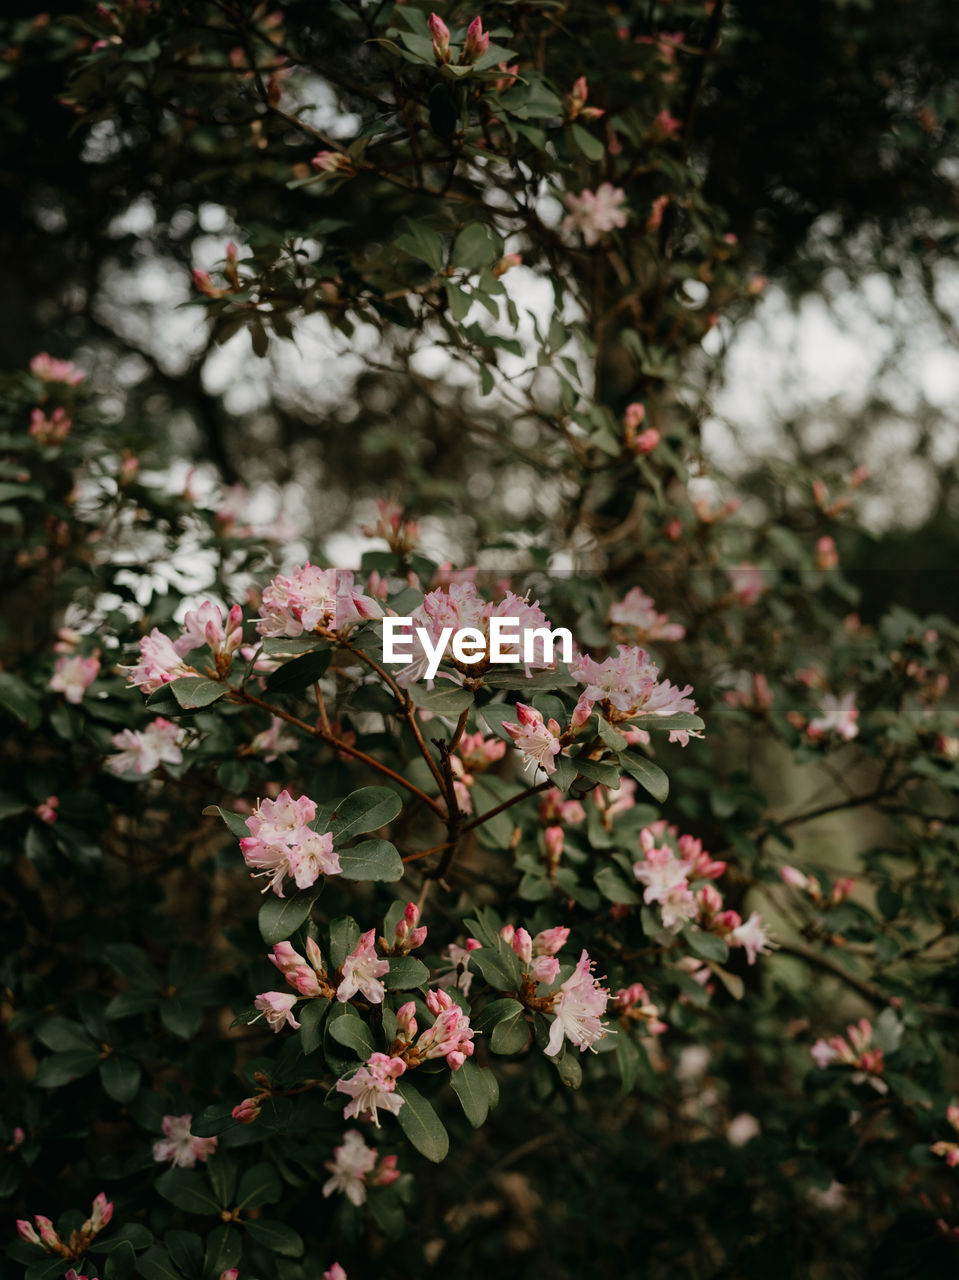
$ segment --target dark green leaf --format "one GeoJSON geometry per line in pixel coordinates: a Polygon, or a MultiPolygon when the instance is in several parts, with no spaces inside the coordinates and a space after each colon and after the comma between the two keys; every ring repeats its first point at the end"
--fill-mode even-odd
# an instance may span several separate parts
{"type": "Polygon", "coordinates": [[[410,685],[408,692],[415,705],[434,714],[450,718],[457,717],[474,703],[474,696],[469,690],[443,681],[431,689],[421,684],[410,685]]]}
{"type": "Polygon", "coordinates": [[[231,832],[239,839],[249,837],[250,833],[245,816],[235,812],[227,810],[215,805],[209,805],[202,810],[203,815],[221,817],[231,832]]]}
{"type": "Polygon", "coordinates": [[[114,1055],[103,1061],[100,1068],[100,1077],[104,1090],[111,1099],[124,1105],[132,1101],[139,1089],[142,1075],[140,1066],[130,1058],[114,1055]]]}
{"type": "Polygon", "coordinates": [[[41,717],[41,704],[37,695],[26,683],[8,671],[0,671],[0,706],[30,729],[34,729],[39,725],[41,717]]]}
{"type": "Polygon", "coordinates": [[[408,1140],[421,1154],[434,1163],[439,1163],[447,1156],[449,1148],[449,1138],[446,1130],[431,1104],[410,1084],[403,1078],[397,1082],[396,1088],[406,1101],[397,1114],[399,1124],[408,1140]]]}
{"type": "Polygon", "coordinates": [[[404,873],[403,863],[395,847],[384,839],[370,839],[362,842],[348,849],[338,849],[342,877],[349,880],[394,881],[401,879],[404,873]]]}
{"type": "Polygon", "coordinates": [[[451,1073],[451,1086],[459,1099],[464,1112],[470,1124],[476,1129],[486,1121],[490,1104],[489,1090],[484,1075],[489,1069],[479,1067],[470,1058],[459,1069],[451,1073]]]}
{"type": "Polygon", "coordinates": [[[667,775],[656,765],[641,755],[628,751],[619,756],[623,769],[660,803],[664,803],[668,797],[669,783],[667,775]]]}
{"type": "Polygon", "coordinates": [[[287,898],[281,898],[271,895],[263,902],[258,915],[258,923],[261,936],[266,943],[271,946],[289,938],[308,917],[313,904],[320,894],[322,882],[319,884],[298,892],[287,898]]]}
{"type": "Polygon", "coordinates": [[[352,1050],[364,1063],[375,1050],[375,1046],[369,1027],[354,1013],[335,1018],[331,1018],[328,1024],[329,1034],[340,1044],[352,1050]]]}
{"type": "Polygon", "coordinates": [[[304,1248],[302,1238],[291,1228],[281,1222],[264,1219],[245,1220],[242,1224],[254,1242],[272,1251],[287,1257],[297,1258],[302,1256],[304,1248]]]}
{"type": "Polygon", "coordinates": [[[204,1264],[204,1271],[212,1280],[216,1280],[224,1270],[234,1268],[239,1263],[242,1252],[242,1239],[238,1230],[224,1224],[214,1228],[207,1237],[204,1264]]]}
{"type": "Polygon", "coordinates": [[[267,690],[272,693],[287,693],[298,692],[312,685],[324,675],[329,665],[331,657],[331,650],[325,649],[306,653],[287,662],[269,675],[266,685],[267,690]]]}
{"type": "Polygon", "coordinates": [[[263,1163],[253,1166],[243,1174],[237,1195],[237,1207],[244,1209],[256,1208],[266,1204],[276,1203],[282,1196],[282,1183],[273,1165],[263,1163]]]}
{"type": "Polygon", "coordinates": [[[727,959],[729,950],[727,943],[715,935],[692,925],[688,924],[682,930],[683,936],[687,942],[693,954],[705,960],[721,963],[727,959]]]}
{"type": "Polygon", "coordinates": [[[398,793],[385,787],[371,786],[354,791],[338,804],[329,827],[337,846],[356,835],[377,830],[393,820],[401,811],[402,803],[398,793]]]}
{"type": "Polygon", "coordinates": [[[33,1082],[36,1087],[43,1088],[59,1087],[92,1071],[99,1063],[98,1053],[95,1049],[58,1052],[43,1060],[39,1065],[33,1082]]]}
{"type": "Polygon", "coordinates": [[[492,264],[502,257],[503,243],[500,237],[485,224],[480,222],[473,222],[465,226],[456,237],[452,249],[451,262],[454,267],[473,272],[492,264]]]}
{"type": "Polygon", "coordinates": [[[228,691],[225,683],[199,676],[195,677],[190,676],[180,678],[170,683],[170,688],[179,706],[187,710],[205,707],[214,703],[225,695],[228,691]]]}
{"type": "Polygon", "coordinates": [[[408,990],[425,987],[429,979],[429,969],[420,961],[412,956],[389,957],[390,972],[382,979],[387,990],[408,990]]]}
{"type": "Polygon", "coordinates": [[[160,1175],[155,1184],[157,1191],[166,1199],[185,1212],[204,1215],[219,1215],[222,1207],[205,1178],[191,1170],[179,1168],[171,1168],[160,1175]]]}
{"type": "Polygon", "coordinates": [[[314,997],[303,1004],[296,1013],[301,1025],[299,1034],[304,1055],[314,1052],[320,1045],[322,1024],[330,1004],[329,998],[324,997],[314,997]]]}

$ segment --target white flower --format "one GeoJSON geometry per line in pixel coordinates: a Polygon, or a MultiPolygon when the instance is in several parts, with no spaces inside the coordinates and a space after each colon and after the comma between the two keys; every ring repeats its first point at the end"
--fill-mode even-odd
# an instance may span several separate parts
{"type": "Polygon", "coordinates": [[[564,230],[580,231],[586,244],[591,246],[597,243],[603,234],[615,228],[625,227],[627,219],[625,210],[621,207],[625,200],[625,191],[603,182],[595,192],[585,188],[579,196],[568,193],[564,199],[569,212],[563,223],[564,230]]]}
{"type": "Polygon", "coordinates": [[[142,776],[151,773],[162,763],[177,764],[182,763],[182,751],[177,741],[180,732],[178,726],[159,716],[142,731],[124,730],[110,738],[113,745],[120,749],[117,754],[110,756],[106,762],[106,767],[116,775],[135,773],[142,776]]]}
{"type": "Polygon", "coordinates": [[[355,1206],[361,1206],[367,1198],[366,1185],[366,1175],[372,1171],[377,1161],[377,1152],[375,1148],[367,1147],[359,1130],[351,1129],[344,1134],[344,1143],[334,1149],[334,1160],[326,1162],[325,1166],[332,1174],[321,1189],[325,1198],[336,1192],[344,1193],[355,1206]]]}
{"type": "Polygon", "coordinates": [[[548,1056],[556,1056],[561,1050],[564,1037],[579,1047],[581,1052],[606,1036],[607,1032],[600,1021],[600,1015],[605,1012],[609,994],[592,975],[593,963],[584,949],[573,973],[563,984],[554,998],[553,1010],[555,1017],[545,1051],[548,1056]]]}

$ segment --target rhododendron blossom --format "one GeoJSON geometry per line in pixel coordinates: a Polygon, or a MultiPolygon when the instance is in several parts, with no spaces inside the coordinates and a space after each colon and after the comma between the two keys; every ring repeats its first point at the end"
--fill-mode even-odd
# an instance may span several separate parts
{"type": "Polygon", "coordinates": [[[278,1032],[286,1025],[290,1025],[294,1030],[299,1029],[300,1024],[294,1017],[292,1011],[299,997],[281,992],[267,992],[259,995],[255,998],[254,1005],[259,1012],[258,1016],[264,1016],[267,1023],[274,1032],[278,1032]]]}
{"type": "Polygon", "coordinates": [[[257,629],[261,636],[294,638],[307,632],[338,633],[363,620],[381,617],[383,612],[379,602],[355,588],[353,572],[334,569],[322,569],[307,562],[287,576],[277,575],[263,592],[257,629]]]}
{"type": "Polygon", "coordinates": [[[585,188],[578,196],[568,192],[564,202],[569,211],[563,223],[563,230],[581,233],[586,246],[596,245],[604,234],[616,228],[626,227],[627,215],[623,207],[626,192],[605,181],[594,191],[585,188]]]}
{"type": "Polygon", "coordinates": [[[358,1130],[352,1129],[345,1132],[342,1145],[334,1149],[334,1158],[325,1165],[332,1175],[325,1183],[322,1189],[323,1196],[328,1197],[335,1192],[343,1193],[356,1206],[363,1204],[367,1199],[366,1177],[375,1167],[377,1160],[377,1149],[367,1146],[358,1130]]]}
{"type": "Polygon", "coordinates": [[[73,361],[57,359],[51,356],[46,352],[40,352],[32,358],[29,365],[30,371],[39,381],[75,386],[79,385],[86,377],[86,372],[75,365],[73,361]]]}
{"type": "Polygon", "coordinates": [[[140,687],[144,694],[149,695],[165,684],[184,676],[198,674],[194,668],[185,664],[171,641],[157,627],[139,641],[140,658],[137,664],[119,669],[128,673],[128,685],[140,687]]]}
{"type": "Polygon", "coordinates": [[[406,1070],[406,1063],[400,1058],[377,1052],[350,1077],[337,1080],[336,1090],[349,1096],[351,1100],[344,1109],[344,1118],[369,1119],[379,1127],[378,1109],[396,1115],[406,1100],[396,1090],[396,1081],[406,1070]]]}
{"type": "Polygon", "coordinates": [[[109,756],[105,763],[106,768],[118,776],[131,773],[144,776],[154,771],[161,763],[176,765],[182,763],[183,756],[179,741],[181,731],[178,726],[162,717],[158,717],[142,730],[124,730],[112,736],[111,743],[119,749],[117,754],[109,756]]]}
{"type": "Polygon", "coordinates": [[[851,741],[859,734],[858,720],[859,712],[855,705],[855,692],[850,692],[838,697],[831,693],[824,694],[820,703],[820,715],[809,723],[807,732],[810,738],[817,739],[824,737],[828,733],[833,732],[846,741],[851,741]]]}
{"type": "Polygon", "coordinates": [[[291,877],[299,889],[310,888],[321,875],[333,875],[341,872],[339,858],[333,848],[332,833],[319,834],[310,827],[316,816],[316,803],[304,795],[295,801],[288,791],[284,789],[275,801],[263,799],[246,822],[250,835],[239,840],[246,865],[254,869],[254,876],[269,878],[264,892],[271,888],[278,897],[285,897],[282,889],[283,879],[291,877]]]}
{"type": "Polygon", "coordinates": [[[872,1046],[873,1030],[871,1023],[863,1017],[857,1022],[846,1027],[846,1039],[840,1036],[830,1037],[828,1041],[821,1038],[812,1046],[810,1052],[817,1066],[822,1069],[834,1064],[853,1067],[857,1069],[851,1078],[854,1083],[868,1082],[877,1092],[884,1094],[888,1091],[888,1084],[881,1078],[884,1066],[883,1050],[872,1046]]]}
{"type": "Polygon", "coordinates": [[[606,1010],[609,993],[592,974],[594,965],[584,948],[573,973],[562,985],[553,997],[552,1010],[554,1017],[545,1051],[548,1056],[558,1056],[565,1037],[583,1052],[608,1034],[600,1019],[606,1010]]]}
{"type": "Polygon", "coordinates": [[[385,989],[380,979],[389,972],[389,961],[377,955],[375,945],[375,930],[371,929],[362,935],[356,947],[344,960],[342,968],[342,979],[337,989],[337,1000],[343,1004],[358,993],[371,1003],[383,1003],[385,989]]]}
{"type": "Polygon", "coordinates": [[[610,606],[607,617],[610,623],[631,628],[638,633],[638,639],[645,641],[678,641],[685,637],[685,628],[682,624],[670,622],[667,615],[656,612],[654,601],[638,587],[634,587],[626,595],[623,600],[610,606]]]}
{"type": "MultiPolygon", "coordinates": [[[[692,685],[681,690],[666,681],[659,681],[659,669],[642,648],[618,645],[616,657],[608,657],[601,664],[586,654],[578,655],[570,665],[570,671],[575,679],[586,686],[576,707],[581,722],[596,706],[610,723],[620,723],[641,714],[667,716],[681,712],[695,713],[696,705],[688,695],[692,693],[692,685]]],[[[674,731],[684,746],[689,736],[702,736],[692,731],[674,731]]]]}
{"type": "Polygon", "coordinates": [[[729,936],[729,940],[737,946],[742,946],[746,952],[747,962],[752,966],[755,962],[757,955],[764,954],[775,948],[775,944],[771,942],[767,931],[761,920],[759,913],[754,911],[750,915],[747,920],[733,929],[729,936]]]}
{"type": "Polygon", "coordinates": [[[539,710],[521,703],[516,703],[516,710],[519,722],[504,722],[503,727],[523,755],[524,763],[528,766],[539,766],[549,775],[556,770],[555,757],[560,751],[560,726],[553,718],[546,722],[539,710]]]}
{"type": "Polygon", "coordinates": [[[195,610],[188,611],[185,615],[182,634],[174,643],[175,650],[181,657],[195,649],[207,644],[214,655],[228,658],[242,643],[242,608],[238,605],[233,605],[228,612],[225,623],[219,606],[207,599],[195,610]]]}
{"type": "Polygon", "coordinates": [[[216,1150],[219,1140],[215,1137],[196,1137],[191,1134],[190,1129],[192,1118],[191,1113],[178,1116],[168,1115],[163,1117],[161,1126],[165,1137],[153,1144],[152,1152],[154,1161],[159,1163],[170,1162],[176,1167],[185,1168],[193,1168],[197,1161],[205,1162],[210,1154],[216,1150]]]}
{"type": "Polygon", "coordinates": [[[50,679],[49,688],[53,691],[62,693],[67,701],[75,706],[80,704],[87,689],[97,677],[101,666],[99,658],[95,656],[86,657],[76,656],[60,656],[56,661],[54,674],[50,679]]]}

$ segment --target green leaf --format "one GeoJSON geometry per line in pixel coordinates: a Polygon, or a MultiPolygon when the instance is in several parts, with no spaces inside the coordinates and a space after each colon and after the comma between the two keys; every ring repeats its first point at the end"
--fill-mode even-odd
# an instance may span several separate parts
{"type": "Polygon", "coordinates": [[[140,1015],[154,1009],[158,1002],[158,997],[155,993],[139,991],[121,993],[111,999],[105,1008],[105,1016],[111,1020],[140,1015]]]}
{"type": "Polygon", "coordinates": [[[637,905],[641,900],[640,895],[627,882],[615,867],[607,865],[599,869],[594,876],[594,882],[605,898],[614,903],[628,905],[637,905]]]}
{"type": "Polygon", "coordinates": [[[334,842],[338,845],[355,835],[377,830],[393,820],[402,810],[402,801],[396,792],[384,787],[368,786],[351,793],[337,805],[329,826],[334,838],[334,842]]]}
{"type": "Polygon", "coordinates": [[[165,1028],[173,1034],[183,1039],[191,1039],[198,1031],[202,1021],[202,1008],[180,996],[175,996],[159,1002],[159,1016],[165,1028]]]}
{"type": "Polygon", "coordinates": [[[96,1046],[87,1033],[80,1025],[66,1018],[57,1016],[44,1019],[34,1027],[34,1035],[48,1048],[55,1051],[77,1050],[82,1051],[96,1051],[96,1046]]]}
{"type": "Polygon", "coordinates": [[[206,1162],[206,1171],[214,1194],[221,1207],[227,1207],[233,1203],[237,1184],[238,1166],[235,1157],[228,1153],[216,1152],[206,1162]]]}
{"type": "Polygon", "coordinates": [[[160,986],[161,978],[155,967],[141,948],[122,943],[111,943],[101,949],[100,954],[103,960],[120,975],[140,987],[155,990],[160,986]]]}
{"type": "Polygon", "coordinates": [[[642,1055],[631,1035],[621,1029],[616,1038],[616,1051],[617,1062],[622,1079],[621,1090],[624,1095],[631,1092],[635,1084],[642,1061],[642,1055]]]}
{"type": "Polygon", "coordinates": [[[573,139],[581,153],[590,161],[597,162],[603,159],[605,152],[603,143],[578,124],[572,123],[570,128],[573,139]]]}
{"type": "Polygon", "coordinates": [[[320,1046],[322,1025],[330,1004],[329,998],[324,997],[315,997],[306,1002],[298,1011],[298,1019],[301,1025],[300,1033],[301,1045],[305,1055],[313,1052],[320,1046]]]}
{"type": "Polygon", "coordinates": [[[497,1023],[490,1036],[490,1046],[493,1052],[499,1054],[512,1054],[521,1052],[527,1047],[530,1037],[529,1027],[521,1006],[519,1011],[497,1023]]]}
{"type": "Polygon", "coordinates": [[[489,1069],[481,1068],[468,1058],[462,1066],[451,1074],[451,1086],[458,1098],[468,1121],[475,1128],[479,1128],[486,1120],[490,1105],[489,1090],[484,1075],[489,1069]]]}
{"type": "Polygon", "coordinates": [[[140,1275],[146,1280],[182,1280],[182,1274],[173,1264],[166,1250],[155,1245],[138,1258],[137,1267],[140,1275]]]}
{"type": "Polygon", "coordinates": [[[179,706],[184,709],[195,709],[208,706],[225,696],[228,690],[224,683],[199,676],[195,677],[189,676],[172,681],[169,686],[179,706]]]}
{"type": "Polygon", "coordinates": [[[308,917],[313,904],[320,894],[322,881],[319,886],[315,885],[307,889],[299,891],[289,898],[279,898],[273,895],[265,900],[258,913],[258,924],[261,936],[266,943],[271,946],[289,938],[308,917]]]}
{"type": "Polygon", "coordinates": [[[470,952],[469,959],[470,967],[481,975],[487,983],[496,988],[507,991],[516,989],[520,983],[521,973],[518,960],[513,955],[512,960],[505,953],[491,947],[484,947],[470,952]]]}
{"type": "Polygon", "coordinates": [[[447,1156],[449,1148],[449,1138],[446,1130],[431,1104],[410,1084],[403,1078],[397,1082],[396,1089],[406,1101],[397,1114],[399,1125],[414,1148],[432,1162],[439,1163],[447,1156]]]}
{"type": "Polygon", "coordinates": [[[42,713],[40,700],[35,692],[23,681],[9,672],[0,671],[0,706],[30,729],[34,729],[39,725],[42,713]]]}
{"type": "Polygon", "coordinates": [[[222,1102],[212,1104],[204,1108],[191,1122],[191,1131],[194,1136],[201,1137],[218,1136],[236,1123],[232,1118],[233,1102],[222,1102]]]}
{"type": "Polygon", "coordinates": [[[380,839],[370,839],[362,842],[348,849],[338,849],[342,877],[349,880],[394,881],[401,879],[404,873],[403,863],[395,847],[387,841],[380,839]]]}
{"type": "Polygon", "coordinates": [[[727,959],[729,952],[728,944],[717,936],[695,926],[688,924],[682,928],[682,934],[694,955],[706,960],[721,963],[727,959]]]}
{"type": "Polygon", "coordinates": [[[483,1035],[487,1034],[500,1022],[523,1012],[523,1005],[518,1001],[511,998],[502,998],[493,1001],[485,1006],[481,1011],[471,1017],[471,1022],[475,1030],[483,1035]]]}
{"type": "Polygon", "coordinates": [[[133,1100],[139,1090],[142,1074],[140,1066],[130,1058],[118,1056],[111,1056],[101,1063],[100,1076],[104,1090],[110,1098],[121,1104],[127,1104],[133,1100]]]}
{"type": "Polygon", "coordinates": [[[620,775],[618,769],[612,763],[588,760],[578,756],[572,762],[577,771],[578,775],[587,779],[592,782],[614,788],[618,788],[620,781],[620,775]]]}
{"type": "Polygon", "coordinates": [[[402,234],[394,241],[395,247],[426,263],[435,271],[440,271],[444,265],[443,242],[437,233],[426,227],[421,223],[408,220],[408,232],[402,234]]]}
{"type": "Polygon", "coordinates": [[[200,1237],[194,1232],[183,1231],[174,1229],[164,1233],[164,1243],[174,1265],[188,1276],[198,1276],[201,1270],[203,1255],[203,1244],[200,1237]]]}
{"type": "Polygon", "coordinates": [[[110,1232],[106,1238],[98,1240],[91,1248],[91,1252],[108,1253],[124,1242],[129,1242],[135,1250],[145,1249],[153,1243],[154,1239],[152,1232],[146,1227],[137,1223],[125,1223],[110,1232]]]}
{"type": "Polygon", "coordinates": [[[214,1280],[225,1270],[233,1268],[239,1263],[242,1252],[242,1239],[238,1230],[224,1224],[214,1228],[208,1235],[203,1266],[205,1274],[214,1280]]]}
{"type": "Polygon", "coordinates": [[[572,1051],[568,1044],[564,1042],[564,1051],[556,1058],[552,1059],[562,1082],[569,1088],[579,1088],[582,1082],[582,1068],[579,1054],[572,1051]]]}
{"type": "Polygon", "coordinates": [[[353,950],[358,942],[361,934],[358,924],[352,917],[340,917],[331,921],[329,928],[330,946],[330,961],[334,970],[341,969],[346,958],[353,950]]]}
{"type": "Polygon", "coordinates": [[[185,1212],[203,1215],[219,1215],[222,1207],[210,1187],[206,1179],[191,1170],[179,1168],[171,1168],[160,1175],[155,1184],[156,1190],[166,1199],[185,1212]]]}
{"type": "Polygon", "coordinates": [[[98,1053],[95,1049],[55,1052],[40,1062],[33,1083],[38,1088],[53,1088],[61,1086],[87,1074],[97,1066],[100,1060],[98,1053]]]}
{"type": "Polygon", "coordinates": [[[390,972],[384,976],[383,983],[387,990],[408,990],[424,987],[429,980],[429,969],[419,960],[412,956],[389,957],[390,972]]]}
{"type": "Polygon", "coordinates": [[[452,247],[451,262],[453,266],[471,272],[493,264],[501,258],[503,253],[503,241],[490,227],[480,222],[472,222],[464,227],[457,236],[452,247]]]}
{"type": "Polygon", "coordinates": [[[282,1256],[297,1258],[302,1256],[304,1249],[303,1241],[296,1231],[281,1222],[264,1219],[242,1221],[242,1225],[254,1242],[282,1256]]]}
{"type": "Polygon", "coordinates": [[[118,1247],[110,1252],[103,1269],[103,1280],[128,1280],[133,1275],[136,1265],[136,1256],[132,1244],[128,1241],[121,1241],[118,1247]]]}
{"type": "Polygon", "coordinates": [[[232,833],[239,839],[249,837],[250,833],[245,816],[239,813],[221,808],[215,805],[209,805],[202,810],[202,814],[206,816],[219,816],[224,822],[232,833]]]}
{"type": "Polygon", "coordinates": [[[444,682],[430,690],[425,685],[415,684],[409,686],[408,692],[415,705],[434,714],[450,718],[458,717],[462,712],[474,704],[474,694],[462,687],[444,682]]]}
{"type": "Polygon", "coordinates": [[[464,320],[469,311],[472,304],[472,297],[450,280],[444,280],[443,284],[447,297],[450,313],[454,321],[458,323],[464,320]]]}
{"type": "Polygon", "coordinates": [[[329,666],[332,652],[329,648],[308,652],[285,663],[269,675],[266,684],[267,691],[274,693],[285,693],[298,692],[309,687],[322,677],[329,666]]]}
{"type": "Polygon", "coordinates": [[[623,769],[660,803],[664,803],[668,797],[669,781],[664,771],[643,756],[627,751],[619,757],[623,769]]]}
{"type": "Polygon", "coordinates": [[[263,1163],[254,1166],[245,1172],[240,1182],[236,1203],[240,1209],[256,1208],[266,1204],[276,1203],[282,1196],[282,1183],[273,1165],[263,1163]]]}
{"type": "Polygon", "coordinates": [[[370,1030],[356,1014],[348,1013],[332,1019],[328,1023],[329,1034],[340,1044],[352,1050],[364,1063],[376,1049],[370,1030]]]}
{"type": "Polygon", "coordinates": [[[38,1261],[31,1264],[26,1270],[24,1280],[53,1280],[54,1277],[63,1275],[66,1264],[61,1257],[51,1258],[45,1254],[38,1261]]]}

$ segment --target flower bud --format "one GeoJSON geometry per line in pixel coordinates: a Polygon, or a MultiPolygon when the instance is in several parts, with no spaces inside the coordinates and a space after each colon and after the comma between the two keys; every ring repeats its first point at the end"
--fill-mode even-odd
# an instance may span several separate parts
{"type": "Polygon", "coordinates": [[[449,48],[450,31],[444,22],[435,13],[431,13],[428,22],[428,27],[432,37],[435,56],[442,62],[448,62],[450,57],[449,48]]]}
{"type": "Polygon", "coordinates": [[[489,34],[483,31],[481,17],[477,15],[469,25],[467,32],[467,37],[461,57],[462,63],[470,63],[474,62],[485,54],[488,48],[490,39],[489,34]]]}
{"type": "MultiPolygon", "coordinates": [[[[62,1243],[50,1219],[40,1215],[35,1215],[35,1222],[39,1231],[40,1241],[46,1249],[54,1250],[58,1249],[62,1243]]],[[[88,1220],[83,1229],[86,1234],[90,1225],[88,1220]]]]}
{"type": "Polygon", "coordinates": [[[512,948],[523,964],[528,967],[532,960],[532,939],[526,928],[515,929],[514,935],[511,941],[512,948]]]}
{"type": "Polygon", "coordinates": [[[407,1039],[412,1039],[416,1034],[418,1027],[415,1015],[415,1005],[414,1001],[409,1001],[398,1009],[396,1013],[397,1028],[407,1039]]]}
{"type": "Polygon", "coordinates": [[[238,1122],[245,1124],[253,1122],[259,1116],[261,1109],[260,1104],[256,1098],[246,1098],[232,1110],[232,1118],[238,1122]]]}
{"type": "Polygon", "coordinates": [[[41,1240],[34,1227],[28,1220],[18,1219],[16,1225],[18,1233],[25,1242],[37,1245],[41,1245],[41,1240]]]}

